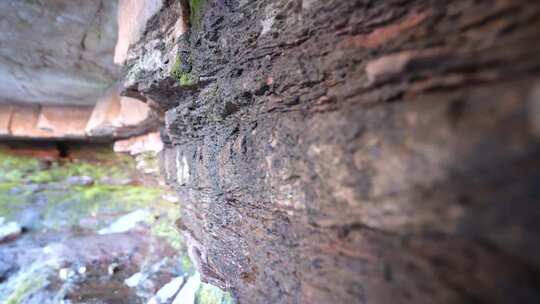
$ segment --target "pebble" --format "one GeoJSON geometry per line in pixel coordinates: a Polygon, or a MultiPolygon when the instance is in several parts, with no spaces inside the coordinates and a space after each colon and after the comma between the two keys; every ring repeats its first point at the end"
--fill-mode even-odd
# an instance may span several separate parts
{"type": "Polygon", "coordinates": [[[161,197],[165,200],[171,203],[177,203],[179,202],[179,198],[174,194],[165,194],[161,197]]]}
{"type": "Polygon", "coordinates": [[[149,302],[146,304],[157,304],[168,303],[170,299],[172,299],[181,287],[184,282],[184,278],[182,277],[176,277],[168,283],[163,286],[156,294],[155,296],[151,298],[149,302]]]}
{"type": "Polygon", "coordinates": [[[172,304],[194,304],[195,302],[195,295],[200,286],[201,281],[200,280],[200,276],[197,272],[196,274],[190,277],[187,282],[182,288],[175,298],[172,304]]]}
{"type": "Polygon", "coordinates": [[[1,225],[0,223],[0,243],[10,241],[18,237],[22,232],[22,228],[18,223],[14,222],[9,222],[5,224],[3,224],[3,222],[6,220],[2,218],[2,223],[1,225]]]}
{"type": "Polygon", "coordinates": [[[87,269],[85,266],[82,266],[78,268],[78,273],[82,275],[86,273],[87,269]]]}
{"type": "Polygon", "coordinates": [[[72,186],[89,186],[93,184],[94,184],[94,180],[92,177],[86,176],[71,176],[67,178],[67,183],[72,186]]]}
{"type": "Polygon", "coordinates": [[[75,274],[74,271],[69,268],[63,268],[59,270],[59,278],[64,281],[68,280],[71,277],[75,274]]]}
{"type": "Polygon", "coordinates": [[[108,266],[108,274],[111,276],[115,274],[118,270],[119,266],[117,263],[113,263],[108,266]]]}
{"type": "Polygon", "coordinates": [[[142,273],[139,272],[132,275],[132,276],[124,280],[124,284],[129,287],[132,288],[133,288],[139,285],[144,276],[142,273]]]}
{"type": "Polygon", "coordinates": [[[118,219],[108,227],[105,228],[98,231],[98,234],[102,234],[121,233],[126,232],[135,228],[139,223],[148,222],[152,218],[152,214],[148,210],[140,209],[123,216],[118,219]]]}

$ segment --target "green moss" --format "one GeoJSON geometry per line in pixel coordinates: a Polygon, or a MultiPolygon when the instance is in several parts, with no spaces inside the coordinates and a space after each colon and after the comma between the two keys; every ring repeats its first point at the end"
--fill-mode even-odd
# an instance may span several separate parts
{"type": "Polygon", "coordinates": [[[177,229],[175,227],[173,222],[168,219],[158,219],[152,226],[151,230],[153,235],[163,238],[168,243],[175,249],[179,251],[184,248],[181,236],[177,229]]]}
{"type": "Polygon", "coordinates": [[[24,300],[44,287],[48,284],[47,275],[43,265],[39,265],[39,263],[34,263],[31,267],[17,276],[13,282],[9,282],[11,286],[11,291],[7,297],[1,302],[8,304],[15,304],[24,303],[24,300]]]}
{"type": "MultiPolygon", "coordinates": [[[[51,228],[58,228],[68,225],[77,225],[80,219],[99,212],[110,213],[116,213],[129,212],[139,208],[145,208],[149,207],[167,209],[178,211],[178,206],[169,204],[165,206],[161,196],[163,189],[136,185],[108,185],[108,181],[122,181],[130,178],[135,169],[135,161],[130,156],[120,155],[104,150],[95,152],[96,161],[75,161],[69,162],[57,161],[47,168],[41,168],[38,160],[28,157],[16,156],[0,151],[0,216],[10,219],[38,199],[48,202],[41,211],[44,218],[42,225],[51,228]],[[94,184],[87,186],[72,186],[64,182],[71,176],[89,176],[94,180],[94,184]],[[36,184],[52,184],[51,186],[40,187],[41,191],[36,191],[36,184]]],[[[155,229],[157,234],[171,241],[174,246],[179,246],[178,241],[179,237],[174,230],[174,221],[180,214],[171,215],[169,228],[163,222],[155,229]]],[[[152,164],[150,157],[145,155],[145,160],[151,165],[157,165],[154,156],[152,164]]]]}
{"type": "Polygon", "coordinates": [[[5,304],[17,304],[22,303],[24,299],[36,292],[45,286],[47,282],[46,282],[45,278],[39,276],[37,277],[31,277],[24,281],[20,283],[11,295],[6,300],[5,304]]]}
{"type": "Polygon", "coordinates": [[[202,12],[203,0],[189,0],[190,12],[190,22],[193,27],[198,27],[200,24],[202,17],[202,12]]]}
{"type": "Polygon", "coordinates": [[[46,183],[63,181],[71,176],[87,176],[91,177],[95,180],[106,178],[111,179],[124,179],[129,177],[130,169],[134,167],[134,160],[127,156],[111,155],[102,151],[96,151],[96,157],[99,162],[85,162],[81,161],[67,162],[53,162],[50,168],[44,169],[40,168],[40,162],[34,158],[22,156],[17,156],[2,152],[0,152],[0,183],[22,183],[26,182],[37,183],[46,183]]]}
{"type": "Polygon", "coordinates": [[[194,75],[186,73],[184,73],[180,76],[179,81],[180,85],[183,86],[188,87],[196,85],[198,82],[198,77],[194,75]]]}
{"type": "MultiPolygon", "coordinates": [[[[0,151],[0,216],[12,221],[36,201],[47,202],[38,207],[32,206],[39,214],[41,221],[36,221],[34,228],[62,229],[80,225],[81,219],[94,218],[86,224],[98,229],[110,224],[110,215],[114,216],[143,208],[151,210],[153,214],[159,214],[158,219],[150,221],[153,235],[162,238],[178,251],[184,248],[182,238],[175,226],[175,221],[180,215],[180,207],[163,199],[164,190],[160,188],[140,185],[110,185],[109,181],[122,181],[131,177],[135,167],[135,161],[131,156],[114,154],[108,150],[92,151],[92,161],[56,161],[46,168],[41,168],[38,160],[29,157],[15,156],[0,151]],[[71,185],[65,182],[70,176],[89,176],[94,180],[94,184],[83,186],[71,185]]],[[[143,170],[155,170],[158,166],[156,155],[145,154],[139,156],[139,164],[144,162],[143,170]]]]}
{"type": "Polygon", "coordinates": [[[17,183],[0,183],[0,216],[5,218],[10,219],[20,210],[24,208],[30,201],[31,192],[25,189],[19,189],[17,183]]]}
{"type": "Polygon", "coordinates": [[[39,4],[38,0],[26,0],[24,1],[28,4],[34,5],[35,4],[39,4]]]}
{"type": "Polygon", "coordinates": [[[61,164],[59,163],[54,163],[51,167],[46,170],[35,171],[28,175],[28,181],[35,183],[45,183],[62,181],[71,176],[87,176],[91,177],[95,180],[100,180],[105,178],[120,179],[127,178],[129,170],[125,170],[125,165],[121,162],[114,165],[96,164],[85,162],[73,162],[61,164]]]}
{"type": "Polygon", "coordinates": [[[195,273],[195,268],[192,262],[188,256],[186,255],[184,255],[181,262],[183,271],[191,275],[195,273]]]}
{"type": "Polygon", "coordinates": [[[196,299],[195,303],[200,304],[233,304],[234,301],[230,293],[222,291],[221,289],[210,284],[202,283],[196,294],[196,299]]]}
{"type": "MultiPolygon", "coordinates": [[[[104,151],[91,156],[92,161],[58,161],[45,168],[35,159],[0,153],[0,217],[5,217],[9,220],[15,220],[24,212],[32,210],[32,215],[41,219],[28,224],[33,230],[44,228],[63,231],[67,228],[75,228],[80,225],[85,229],[97,230],[106,226],[123,214],[144,208],[152,213],[146,224],[150,226],[152,235],[162,238],[179,252],[185,249],[182,238],[175,225],[175,220],[181,215],[179,206],[162,198],[165,190],[159,187],[138,185],[128,185],[106,184],[111,180],[116,181],[130,177],[135,167],[135,161],[131,158],[104,151]],[[94,179],[94,184],[83,186],[72,185],[64,181],[71,176],[88,176],[94,179]],[[39,201],[45,203],[35,204],[39,201]]],[[[31,275],[25,270],[8,284],[0,285],[0,303],[23,303],[30,296],[47,285],[49,276],[46,271],[34,271],[31,275]]],[[[141,155],[139,161],[144,161],[146,169],[156,166],[157,162],[155,155],[141,155]]],[[[180,265],[186,273],[194,273],[195,269],[188,257],[183,256],[180,265]]],[[[38,270],[44,268],[43,264],[38,270]]]]}
{"type": "Polygon", "coordinates": [[[31,172],[39,170],[39,162],[35,159],[30,157],[20,156],[16,156],[6,153],[0,152],[0,182],[18,182],[22,181],[25,175],[31,172]]]}
{"type": "Polygon", "coordinates": [[[182,73],[182,65],[181,58],[178,56],[174,64],[173,65],[171,72],[172,76],[178,80],[180,77],[182,73]]]}
{"type": "Polygon", "coordinates": [[[70,189],[46,189],[41,194],[46,196],[48,202],[47,208],[44,212],[44,216],[43,224],[49,228],[58,229],[64,226],[78,225],[81,219],[94,214],[113,214],[129,212],[137,209],[150,207],[159,208],[163,203],[161,200],[161,190],[153,188],[135,185],[121,186],[97,184],[87,187],[74,187],[70,189]]]}
{"type": "Polygon", "coordinates": [[[178,56],[172,68],[171,73],[174,78],[178,81],[180,85],[185,87],[189,87],[197,85],[198,81],[198,76],[187,72],[182,69],[182,64],[180,56],[178,56]]]}

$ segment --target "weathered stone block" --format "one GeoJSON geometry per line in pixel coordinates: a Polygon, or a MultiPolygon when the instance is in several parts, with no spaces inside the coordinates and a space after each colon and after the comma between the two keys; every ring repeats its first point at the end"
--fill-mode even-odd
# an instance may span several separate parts
{"type": "Polygon", "coordinates": [[[159,132],[156,132],[147,134],[133,137],[128,139],[116,141],[114,145],[114,152],[129,153],[132,155],[135,155],[147,152],[159,153],[163,148],[163,143],[160,136],[159,132]]]}
{"type": "Polygon", "coordinates": [[[50,132],[52,137],[60,138],[65,137],[69,138],[71,137],[84,138],[86,134],[85,129],[93,109],[93,106],[42,106],[37,123],[37,128],[44,131],[50,132]]]}
{"type": "Polygon", "coordinates": [[[5,136],[10,135],[10,128],[13,112],[13,107],[12,105],[0,104],[0,135],[5,136]]]}

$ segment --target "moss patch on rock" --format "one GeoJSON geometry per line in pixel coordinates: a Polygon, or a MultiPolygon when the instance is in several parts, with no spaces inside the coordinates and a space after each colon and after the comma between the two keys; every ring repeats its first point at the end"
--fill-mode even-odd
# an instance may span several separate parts
{"type": "Polygon", "coordinates": [[[190,12],[190,22],[193,27],[198,27],[200,24],[202,18],[202,14],[203,0],[189,0],[190,12]]]}
{"type": "MultiPolygon", "coordinates": [[[[124,231],[134,230],[132,234],[151,235],[151,243],[160,245],[150,250],[150,255],[155,254],[154,249],[174,256],[175,275],[192,274],[196,271],[186,254],[186,249],[181,235],[174,223],[180,215],[180,208],[170,189],[162,187],[154,175],[158,165],[157,155],[147,154],[141,155],[135,160],[131,156],[90,149],[70,152],[71,159],[55,159],[50,156],[41,160],[12,153],[12,150],[0,148],[0,217],[19,223],[27,232],[18,237],[22,240],[38,239],[43,242],[42,235],[54,238],[68,235],[74,238],[99,234],[141,210],[145,213],[124,231]]],[[[56,288],[58,284],[69,284],[61,286],[71,286],[72,281],[59,281],[58,268],[60,264],[51,266],[38,257],[35,262],[20,267],[0,285],[0,303],[14,304],[41,301],[41,296],[56,288]]],[[[62,288],[55,298],[60,303],[67,291],[62,288]]],[[[153,267],[162,261],[149,259],[153,261],[143,267],[153,267]]],[[[75,279],[89,279],[82,274],[75,279]]]]}
{"type": "MultiPolygon", "coordinates": [[[[31,210],[39,215],[40,220],[31,224],[33,228],[44,228],[56,230],[83,225],[89,229],[98,229],[108,224],[113,217],[139,209],[150,208],[157,218],[151,221],[151,232],[156,236],[162,238],[174,248],[180,250],[183,246],[182,239],[174,224],[175,220],[180,216],[180,207],[164,199],[165,189],[158,186],[141,184],[134,182],[134,175],[141,174],[136,169],[135,159],[127,155],[111,153],[106,150],[97,150],[91,155],[92,161],[80,159],[71,161],[53,160],[47,165],[42,164],[35,158],[15,155],[0,151],[0,216],[10,220],[17,220],[17,216],[31,210]],[[93,182],[86,185],[72,184],[68,180],[72,177],[85,177],[93,182]]],[[[145,155],[145,161],[151,163],[152,159],[145,155]]]]}
{"type": "Polygon", "coordinates": [[[196,304],[233,304],[234,302],[233,298],[230,292],[225,292],[219,288],[215,286],[208,284],[202,283],[195,296],[196,300],[195,301],[196,304]]]}
{"type": "Polygon", "coordinates": [[[5,182],[20,182],[24,177],[27,173],[32,172],[39,170],[39,161],[34,158],[22,156],[17,156],[13,155],[0,151],[0,183],[5,182]]]}
{"type": "Polygon", "coordinates": [[[96,217],[95,227],[98,228],[106,224],[107,215],[122,214],[141,208],[145,208],[149,206],[156,208],[161,206],[161,194],[160,190],[144,186],[132,185],[123,186],[96,184],[89,186],[79,186],[68,189],[47,189],[40,193],[46,197],[47,205],[43,215],[43,225],[50,229],[59,229],[65,226],[74,226],[79,225],[81,220],[88,217],[96,217]],[[99,215],[105,215],[104,220],[99,219],[99,215]]]}
{"type": "Polygon", "coordinates": [[[13,280],[4,285],[0,289],[0,299],[2,303],[13,304],[25,303],[25,300],[32,296],[35,293],[49,284],[48,277],[50,273],[50,269],[38,261],[32,264],[26,269],[19,273],[19,275],[13,280]]]}
{"type": "Polygon", "coordinates": [[[182,59],[178,56],[173,66],[171,71],[171,75],[175,78],[182,87],[188,87],[197,86],[199,77],[193,73],[188,72],[183,69],[182,64],[182,59]]]}

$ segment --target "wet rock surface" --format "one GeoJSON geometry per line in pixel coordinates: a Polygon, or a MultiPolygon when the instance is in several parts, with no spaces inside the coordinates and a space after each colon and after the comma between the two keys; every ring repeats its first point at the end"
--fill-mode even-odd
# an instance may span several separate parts
{"type": "Polygon", "coordinates": [[[181,303],[220,304],[232,303],[231,297],[219,289],[218,299],[202,299],[206,287],[184,290],[184,282],[193,281],[200,282],[195,271],[188,258],[183,240],[174,225],[179,213],[178,201],[172,202],[168,199],[171,195],[170,191],[160,183],[155,171],[151,174],[144,174],[136,170],[135,160],[126,155],[114,155],[111,145],[95,148],[75,146],[70,149],[69,158],[59,158],[53,154],[38,158],[24,155],[29,152],[16,144],[17,148],[0,146],[0,258],[0,302],[8,304],[87,303],[103,304],[170,303],[177,298],[181,303]],[[169,282],[179,282],[167,301],[151,302],[169,282]],[[188,292],[192,299],[177,296],[182,292],[188,292]]]}
{"type": "Polygon", "coordinates": [[[535,303],[540,301],[538,246],[539,153],[536,110],[540,60],[537,41],[540,37],[540,6],[529,1],[287,1],[250,1],[168,1],[149,24],[144,38],[129,51],[124,93],[149,97],[166,113],[164,172],[184,203],[181,226],[202,279],[232,290],[240,303],[535,303]],[[175,39],[169,33],[180,17],[190,26],[188,32],[175,39]]]}

